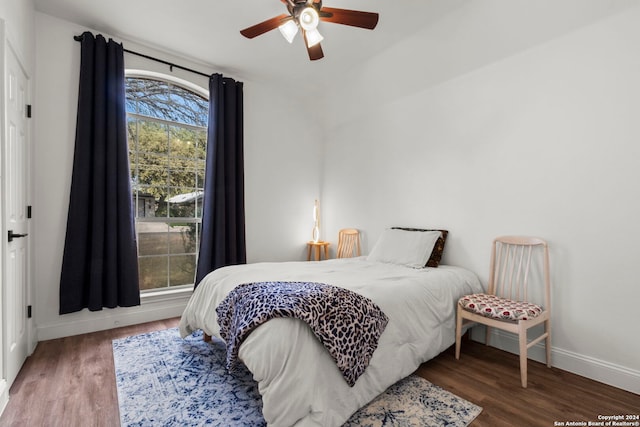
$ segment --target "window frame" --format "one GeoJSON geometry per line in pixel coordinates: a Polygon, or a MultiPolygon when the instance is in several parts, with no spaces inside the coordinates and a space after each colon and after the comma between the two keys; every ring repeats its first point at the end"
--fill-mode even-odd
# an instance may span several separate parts
{"type": "MultiPolygon", "coordinates": [[[[209,101],[209,91],[202,87],[196,84],[174,76],[158,72],[136,69],[125,69],[125,79],[130,78],[136,78],[156,80],[170,84],[195,93],[200,96],[209,101]]],[[[193,290],[194,283],[180,285],[170,286],[140,290],[141,299],[150,300],[163,299],[163,297],[189,292],[193,290]]],[[[195,126],[189,124],[169,121],[164,119],[150,117],[134,113],[127,112],[127,121],[131,118],[149,120],[171,126],[178,124],[186,128],[201,130],[201,127],[195,126]]],[[[184,223],[186,218],[166,216],[166,217],[149,218],[142,221],[149,223],[156,222],[169,224],[172,223],[184,223]]],[[[136,236],[138,232],[137,227],[138,222],[137,212],[135,212],[136,236]]],[[[196,268],[200,249],[196,246],[196,268]]],[[[201,218],[193,218],[197,224],[201,227],[201,218]]],[[[142,258],[138,253],[138,259],[142,258]]]]}

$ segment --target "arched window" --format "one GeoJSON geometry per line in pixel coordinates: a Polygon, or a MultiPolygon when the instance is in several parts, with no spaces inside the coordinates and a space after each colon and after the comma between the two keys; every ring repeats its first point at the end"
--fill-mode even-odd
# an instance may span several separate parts
{"type": "Polygon", "coordinates": [[[138,247],[140,286],[142,292],[180,286],[193,285],[198,255],[201,225],[201,205],[204,181],[208,111],[208,93],[195,85],[166,75],[134,71],[128,71],[126,75],[126,104],[132,191],[136,215],[136,228],[138,247]]]}

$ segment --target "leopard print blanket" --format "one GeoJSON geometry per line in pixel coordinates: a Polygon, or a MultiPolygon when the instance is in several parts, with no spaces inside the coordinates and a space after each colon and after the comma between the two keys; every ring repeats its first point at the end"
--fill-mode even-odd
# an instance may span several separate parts
{"type": "Polygon", "coordinates": [[[325,347],[337,365],[347,383],[352,386],[367,367],[370,359],[378,344],[378,340],[388,322],[388,318],[372,300],[346,289],[321,283],[295,282],[258,282],[239,285],[229,293],[216,309],[221,336],[227,344],[227,369],[232,372],[238,360],[239,348],[244,339],[258,326],[272,318],[291,317],[302,320],[310,326],[314,334],[325,347]]]}

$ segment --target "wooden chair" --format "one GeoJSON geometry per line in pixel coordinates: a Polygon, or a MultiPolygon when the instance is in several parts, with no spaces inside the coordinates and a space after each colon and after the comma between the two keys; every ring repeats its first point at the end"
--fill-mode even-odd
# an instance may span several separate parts
{"type": "Polygon", "coordinates": [[[466,295],[458,301],[457,309],[455,357],[459,360],[460,354],[462,327],[467,324],[486,324],[486,344],[489,345],[491,328],[497,328],[518,334],[519,339],[520,370],[522,387],[527,388],[527,350],[539,342],[545,340],[547,366],[551,367],[550,281],[548,247],[545,241],[534,237],[506,236],[496,238],[493,242],[490,266],[490,273],[487,294],[466,295]],[[529,342],[526,331],[539,324],[544,324],[544,333],[529,342]],[[544,301],[542,306],[532,303],[529,298],[537,293],[544,301]],[[537,289],[533,285],[540,285],[537,289]]]}
{"type": "Polygon", "coordinates": [[[355,256],[360,256],[361,252],[359,235],[359,231],[356,229],[340,229],[338,237],[337,258],[349,258],[355,256]]]}

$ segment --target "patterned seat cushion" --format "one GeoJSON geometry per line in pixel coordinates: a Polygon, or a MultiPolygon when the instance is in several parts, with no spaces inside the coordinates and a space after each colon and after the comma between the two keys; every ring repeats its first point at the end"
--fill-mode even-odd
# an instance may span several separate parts
{"type": "Polygon", "coordinates": [[[543,311],[542,307],[535,304],[498,297],[498,296],[481,293],[479,294],[467,295],[461,298],[458,303],[464,310],[485,316],[486,317],[501,320],[510,321],[529,320],[538,316],[543,311]]]}

